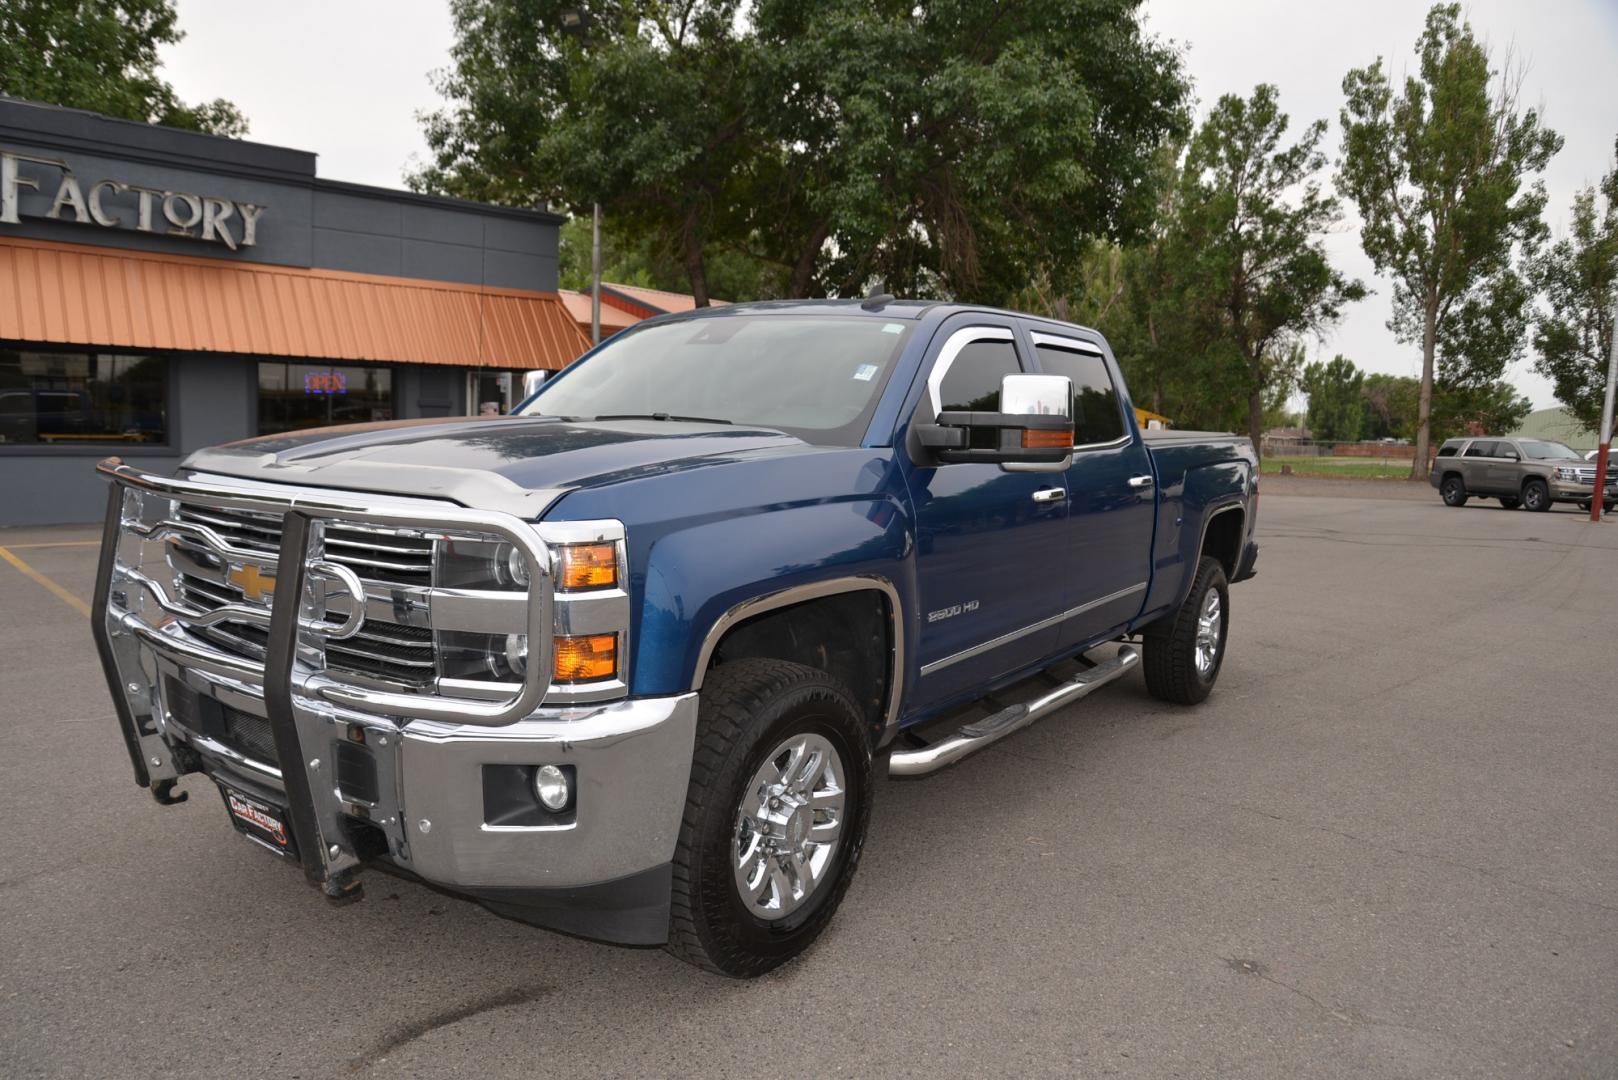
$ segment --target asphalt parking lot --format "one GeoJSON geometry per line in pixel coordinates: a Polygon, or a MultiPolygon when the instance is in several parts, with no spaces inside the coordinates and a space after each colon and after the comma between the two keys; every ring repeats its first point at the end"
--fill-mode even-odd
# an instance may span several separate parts
{"type": "Polygon", "coordinates": [[[1384,490],[1345,482],[1324,498],[1269,486],[1261,507],[1260,577],[1233,590],[1233,634],[1219,688],[1204,707],[1176,709],[1148,698],[1138,674],[931,780],[881,784],[865,860],[837,921],[805,958],[752,984],[706,976],[658,951],[615,949],[534,930],[416,886],[372,876],[364,904],[331,910],[297,875],[233,833],[212,787],[192,777],[190,802],[164,809],[133,785],[81,609],[92,589],[94,529],[0,531],[0,815],[0,1073],[9,1076],[553,1076],[1098,1075],[1212,1077],[1618,1076],[1618,697],[1612,682],[1618,587],[1618,524],[1593,526],[1571,510],[1536,515],[1478,503],[1447,510],[1435,498],[1340,497],[1384,490]]]}

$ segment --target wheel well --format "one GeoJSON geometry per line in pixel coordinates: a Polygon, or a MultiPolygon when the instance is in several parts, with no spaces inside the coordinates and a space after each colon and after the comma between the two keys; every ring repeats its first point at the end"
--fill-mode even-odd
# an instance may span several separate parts
{"type": "Polygon", "coordinates": [[[1535,475],[1531,475],[1524,478],[1519,491],[1525,491],[1531,483],[1538,482],[1549,490],[1549,484],[1546,478],[1535,475]]]}
{"type": "Polygon", "coordinates": [[[1452,478],[1464,480],[1460,472],[1452,469],[1441,474],[1440,484],[1442,484],[1452,478]]]}
{"type": "Polygon", "coordinates": [[[1244,512],[1240,508],[1216,511],[1207,525],[1200,555],[1209,555],[1219,560],[1225,570],[1227,577],[1234,577],[1240,557],[1244,532],[1244,512]]]}
{"type": "Polygon", "coordinates": [[[843,684],[860,704],[874,735],[880,732],[885,722],[890,689],[891,619],[887,598],[878,591],[866,589],[821,597],[756,615],[728,629],[714,649],[707,669],[742,659],[764,658],[788,660],[824,671],[843,684]]]}

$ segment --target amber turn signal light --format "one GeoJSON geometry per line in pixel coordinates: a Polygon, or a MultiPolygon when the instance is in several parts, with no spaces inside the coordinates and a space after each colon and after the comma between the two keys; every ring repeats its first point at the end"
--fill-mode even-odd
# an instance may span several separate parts
{"type": "Polygon", "coordinates": [[[1070,427],[1063,429],[1024,429],[1022,433],[1022,447],[1032,449],[1054,449],[1071,447],[1073,443],[1073,431],[1070,427]]]}
{"type": "Polygon", "coordinates": [[[560,583],[562,588],[567,590],[610,588],[618,584],[617,572],[618,568],[616,545],[612,543],[567,544],[560,548],[560,583]]]}
{"type": "Polygon", "coordinates": [[[571,637],[559,637],[555,639],[553,657],[553,676],[556,682],[576,682],[611,678],[617,673],[617,633],[608,633],[571,637]]]}

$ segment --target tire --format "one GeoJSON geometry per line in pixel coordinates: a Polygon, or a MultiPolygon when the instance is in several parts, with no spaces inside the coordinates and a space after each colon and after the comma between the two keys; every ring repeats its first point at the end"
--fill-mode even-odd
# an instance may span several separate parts
{"type": "Polygon", "coordinates": [[[1439,491],[1445,504],[1452,507],[1463,507],[1469,499],[1464,483],[1459,475],[1450,475],[1443,480],[1439,491]]]}
{"type": "Polygon", "coordinates": [[[1592,503],[1589,501],[1584,501],[1577,504],[1580,510],[1585,513],[1589,513],[1592,507],[1592,503]]]}
{"type": "Polygon", "coordinates": [[[873,795],[872,753],[862,712],[850,692],[825,672],[787,661],[748,658],[712,669],[702,687],[690,785],[674,857],[669,951],[694,965],[739,979],[761,975],[802,953],[826,928],[850,884],[862,850],[873,795]],[[797,744],[806,747],[805,762],[823,764],[810,775],[812,791],[775,785],[797,744]],[[765,855],[764,813],[776,814],[782,822],[771,827],[806,857],[765,855]],[[835,820],[841,826],[825,845],[813,843],[813,831],[833,821],[832,800],[839,785],[843,796],[835,820]],[[762,892],[744,898],[744,872],[761,882],[762,892]],[[830,847],[816,871],[812,867],[821,847],[830,847]],[[811,794],[825,805],[797,803],[811,794]]]}
{"type": "Polygon", "coordinates": [[[1145,681],[1149,692],[1158,699],[1177,704],[1195,704],[1207,699],[1219,674],[1228,638],[1229,622],[1228,585],[1223,567],[1215,558],[1205,556],[1200,559],[1190,592],[1178,610],[1148,625],[1143,632],[1145,681]],[[1211,642],[1205,637],[1203,621],[1211,597],[1216,597],[1211,642]]]}
{"type": "Polygon", "coordinates": [[[1516,497],[1500,497],[1499,502],[1504,509],[1511,510],[1517,509],[1520,505],[1520,499],[1516,497]]]}
{"type": "Polygon", "coordinates": [[[1552,503],[1549,488],[1543,480],[1535,478],[1525,482],[1522,491],[1522,500],[1524,508],[1532,512],[1544,512],[1550,510],[1552,503]]]}

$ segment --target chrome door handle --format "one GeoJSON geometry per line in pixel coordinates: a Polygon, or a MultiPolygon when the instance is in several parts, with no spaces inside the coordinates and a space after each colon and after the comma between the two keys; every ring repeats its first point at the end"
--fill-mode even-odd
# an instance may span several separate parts
{"type": "Polygon", "coordinates": [[[1044,488],[1034,492],[1032,496],[1033,500],[1038,503],[1050,503],[1062,500],[1066,497],[1067,493],[1063,488],[1044,488]]]}
{"type": "Polygon", "coordinates": [[[1129,478],[1128,482],[1130,487],[1137,490],[1151,489],[1154,485],[1154,478],[1150,475],[1143,475],[1129,478]]]}

